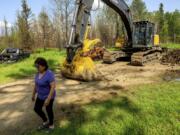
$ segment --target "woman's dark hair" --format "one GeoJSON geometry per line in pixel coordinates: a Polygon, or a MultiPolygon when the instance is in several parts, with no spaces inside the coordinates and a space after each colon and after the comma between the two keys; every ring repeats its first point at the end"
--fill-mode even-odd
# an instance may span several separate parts
{"type": "Polygon", "coordinates": [[[35,65],[37,65],[35,64],[40,65],[45,67],[45,70],[48,70],[49,66],[48,68],[48,64],[46,60],[46,59],[40,57],[36,59],[34,63],[35,65]]]}

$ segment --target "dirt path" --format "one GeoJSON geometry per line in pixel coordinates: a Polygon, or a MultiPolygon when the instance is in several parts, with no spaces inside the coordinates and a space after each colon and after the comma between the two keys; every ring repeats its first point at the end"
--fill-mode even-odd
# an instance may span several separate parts
{"type": "MultiPolygon", "coordinates": [[[[172,70],[172,67],[162,65],[158,64],[150,64],[144,67],[134,67],[130,66],[125,62],[119,62],[121,63],[116,63],[112,65],[107,65],[99,64],[98,67],[104,76],[104,81],[86,83],[88,82],[82,82],[64,79],[59,75],[57,75],[57,96],[55,106],[56,121],[61,119],[62,109],[64,107],[70,107],[71,110],[72,104],[85,104],[91,102],[95,100],[103,100],[111,97],[122,91],[127,90],[129,86],[150,83],[155,83],[162,79],[162,75],[167,73],[167,71],[172,70]]],[[[31,102],[31,95],[33,87],[33,78],[29,79],[26,79],[0,86],[0,124],[1,122],[0,131],[0,135],[18,135],[27,131],[35,128],[40,122],[38,117],[34,114],[33,109],[33,104],[35,104],[31,102]]],[[[174,67],[172,71],[176,70],[175,74],[178,74],[180,78],[180,67],[174,67]]]]}

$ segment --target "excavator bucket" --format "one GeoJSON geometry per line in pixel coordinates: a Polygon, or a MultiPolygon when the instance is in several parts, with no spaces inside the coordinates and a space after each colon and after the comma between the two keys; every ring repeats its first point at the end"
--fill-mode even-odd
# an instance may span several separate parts
{"type": "Polygon", "coordinates": [[[61,71],[63,76],[65,76],[67,78],[79,80],[86,81],[90,81],[99,80],[99,74],[93,61],[90,57],[86,56],[84,56],[85,53],[90,50],[90,48],[94,46],[100,42],[102,42],[98,39],[92,40],[86,39],[85,38],[84,43],[82,50],[77,51],[75,56],[73,60],[70,64],[66,61],[64,63],[61,71]]]}

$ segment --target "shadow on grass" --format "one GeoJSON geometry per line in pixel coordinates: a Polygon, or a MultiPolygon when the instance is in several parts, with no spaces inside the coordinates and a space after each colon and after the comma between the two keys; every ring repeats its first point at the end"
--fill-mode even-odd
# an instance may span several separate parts
{"type": "Polygon", "coordinates": [[[47,59],[49,67],[52,71],[57,71],[55,70],[59,68],[58,65],[59,67],[59,62],[52,59],[48,59],[48,61],[47,59]]]}
{"type": "Polygon", "coordinates": [[[132,122],[130,126],[125,128],[125,130],[123,134],[124,135],[145,135],[145,129],[143,127],[139,126],[138,122],[132,122]]]}
{"type": "Polygon", "coordinates": [[[11,73],[6,76],[6,77],[14,79],[21,79],[25,78],[30,77],[34,74],[35,74],[35,69],[29,68],[30,69],[26,68],[28,69],[22,68],[21,67],[17,73],[11,73]]]}
{"type": "MultiPolygon", "coordinates": [[[[86,135],[84,134],[93,135],[98,134],[109,135],[109,134],[106,130],[103,123],[101,122],[106,122],[106,118],[112,118],[113,113],[117,113],[112,111],[114,109],[119,109],[124,111],[131,115],[137,115],[140,113],[140,109],[130,100],[126,97],[118,97],[120,98],[116,101],[112,100],[102,101],[95,101],[82,107],[81,105],[73,104],[57,104],[56,113],[56,118],[57,128],[50,134],[55,135],[60,135],[58,134],[68,135],[86,135]],[[104,109],[98,111],[97,115],[92,117],[91,114],[93,110],[94,109],[88,111],[88,107],[94,107],[97,109],[102,108],[104,109]],[[99,124],[97,125],[100,125],[94,128],[99,128],[99,131],[98,129],[90,130],[85,128],[89,128],[87,125],[94,122],[99,124]]],[[[123,131],[119,131],[119,133],[121,133],[129,135],[130,132],[132,135],[135,131],[138,135],[143,135],[144,133],[143,129],[140,128],[138,124],[132,124],[132,126],[128,127],[128,126],[123,129],[123,131]]],[[[33,132],[29,134],[26,135],[40,135],[42,134],[37,132],[33,132]]],[[[123,115],[122,117],[118,116],[118,120],[123,119],[123,115]]],[[[120,124],[123,121],[119,121],[120,124]]],[[[112,129],[112,133],[113,131],[114,129],[112,129]]],[[[119,130],[120,129],[115,129],[117,130],[119,130]]]]}

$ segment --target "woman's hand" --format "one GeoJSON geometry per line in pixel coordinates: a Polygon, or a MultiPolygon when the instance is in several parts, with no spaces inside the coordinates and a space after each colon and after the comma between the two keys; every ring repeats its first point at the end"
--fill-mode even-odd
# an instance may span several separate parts
{"type": "Polygon", "coordinates": [[[54,93],[55,87],[55,82],[54,81],[50,83],[50,87],[51,87],[49,95],[47,99],[45,100],[44,105],[44,106],[48,106],[49,105],[54,93]]]}
{"type": "Polygon", "coordinates": [[[36,93],[36,85],[35,85],[33,90],[32,97],[32,101],[34,102],[35,101],[36,93]]]}
{"type": "Polygon", "coordinates": [[[50,104],[50,100],[52,99],[48,98],[47,98],[44,103],[44,106],[48,106],[50,104]]]}
{"type": "Polygon", "coordinates": [[[35,95],[32,96],[32,100],[34,103],[35,99],[35,95]]]}

